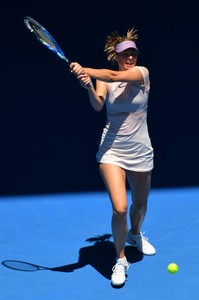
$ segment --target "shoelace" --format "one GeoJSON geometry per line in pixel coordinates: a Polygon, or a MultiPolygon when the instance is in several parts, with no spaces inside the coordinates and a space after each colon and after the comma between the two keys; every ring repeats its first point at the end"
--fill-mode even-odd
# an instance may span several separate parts
{"type": "Polygon", "coordinates": [[[148,241],[148,237],[146,237],[144,236],[145,232],[143,234],[141,231],[141,240],[145,241],[143,242],[148,241]]]}
{"type": "Polygon", "coordinates": [[[148,240],[148,238],[144,236],[145,232],[141,233],[143,232],[140,233],[140,238],[134,240],[136,244],[138,244],[144,246],[148,240]]]}
{"type": "Polygon", "coordinates": [[[125,263],[119,262],[114,266],[113,265],[112,271],[115,273],[119,273],[117,274],[121,273],[123,274],[127,269],[128,271],[128,269],[130,265],[130,263],[128,263],[128,262],[124,264],[125,263]]]}

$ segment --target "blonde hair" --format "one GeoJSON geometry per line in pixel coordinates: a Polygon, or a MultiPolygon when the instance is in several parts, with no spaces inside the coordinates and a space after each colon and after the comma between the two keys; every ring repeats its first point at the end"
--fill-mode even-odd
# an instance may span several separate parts
{"type": "Polygon", "coordinates": [[[117,31],[112,32],[111,34],[107,36],[104,50],[107,54],[107,60],[111,62],[114,62],[116,58],[115,47],[117,44],[126,40],[137,41],[138,37],[137,30],[133,28],[132,28],[128,30],[126,36],[123,36],[119,35],[117,31]]]}

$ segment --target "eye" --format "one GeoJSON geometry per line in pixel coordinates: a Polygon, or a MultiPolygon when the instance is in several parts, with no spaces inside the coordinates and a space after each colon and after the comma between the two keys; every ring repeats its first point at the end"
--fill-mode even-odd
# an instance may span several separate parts
{"type": "Polygon", "coordinates": [[[129,56],[137,56],[137,52],[133,50],[127,50],[123,52],[122,51],[121,55],[126,57],[129,56]]]}

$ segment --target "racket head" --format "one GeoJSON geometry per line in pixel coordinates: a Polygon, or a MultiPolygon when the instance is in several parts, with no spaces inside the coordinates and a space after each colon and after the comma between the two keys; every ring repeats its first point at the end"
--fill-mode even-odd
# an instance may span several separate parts
{"type": "Polygon", "coordinates": [[[39,23],[34,19],[32,17],[26,16],[24,19],[24,23],[26,27],[30,30],[30,32],[34,34],[37,39],[45,46],[50,50],[58,55],[61,59],[65,60],[68,64],[70,64],[70,60],[66,57],[64,53],[50,33],[39,23]]]}
{"type": "Polygon", "coordinates": [[[23,262],[25,261],[11,260],[6,260],[2,262],[2,266],[3,265],[8,268],[19,271],[31,272],[34,271],[43,270],[47,270],[50,268],[42,267],[31,263],[23,262]]]}

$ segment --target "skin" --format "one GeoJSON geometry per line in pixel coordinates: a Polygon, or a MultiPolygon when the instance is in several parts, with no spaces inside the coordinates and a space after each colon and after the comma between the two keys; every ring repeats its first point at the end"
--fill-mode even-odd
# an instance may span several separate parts
{"type": "MultiPolygon", "coordinates": [[[[128,181],[131,190],[132,202],[129,212],[131,228],[132,234],[139,234],[147,211],[147,204],[151,183],[151,172],[137,172],[125,170],[118,166],[110,164],[99,164],[99,171],[106,187],[111,201],[113,211],[112,216],[112,231],[117,257],[122,259],[125,255],[125,244],[128,232],[127,219],[128,209],[128,205],[126,191],[126,181],[128,181]]],[[[135,82],[143,86],[144,82],[141,71],[136,67],[137,58],[129,48],[121,53],[116,55],[116,61],[118,65],[118,71],[115,71],[107,69],[96,69],[83,67],[77,63],[71,63],[70,68],[71,72],[76,76],[82,86],[87,89],[91,105],[96,111],[100,111],[103,107],[105,102],[107,91],[106,82],[135,82]],[[96,79],[96,89],[94,86],[88,87],[88,83],[91,82],[91,78],[96,79]]]]}

